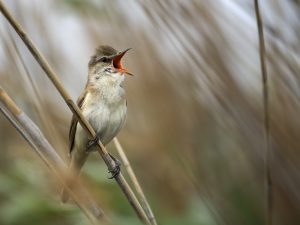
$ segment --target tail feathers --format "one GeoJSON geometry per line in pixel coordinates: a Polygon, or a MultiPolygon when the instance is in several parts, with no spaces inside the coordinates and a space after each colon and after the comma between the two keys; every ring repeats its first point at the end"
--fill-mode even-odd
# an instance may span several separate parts
{"type": "MultiPolygon", "coordinates": [[[[76,172],[76,174],[73,173],[71,179],[70,178],[66,179],[68,180],[66,183],[66,185],[69,187],[67,188],[72,190],[73,188],[74,182],[74,178],[75,180],[78,176],[79,172],[80,171],[76,172]]],[[[69,193],[68,193],[69,191],[64,187],[63,186],[61,193],[61,201],[62,203],[66,203],[69,199],[69,193]]]]}
{"type": "Polygon", "coordinates": [[[61,199],[62,203],[66,203],[69,199],[69,194],[68,194],[66,189],[64,188],[63,187],[61,194],[61,199]]]}
{"type": "MultiPolygon", "coordinates": [[[[72,173],[72,179],[67,179],[71,181],[67,183],[68,187],[72,189],[72,180],[77,178],[79,174],[82,167],[87,158],[87,155],[84,151],[84,154],[79,154],[81,155],[75,154],[73,154],[71,160],[69,167],[69,171],[71,175],[72,173]]],[[[64,187],[61,192],[61,199],[62,203],[66,203],[69,199],[69,194],[68,192],[64,187]]]]}

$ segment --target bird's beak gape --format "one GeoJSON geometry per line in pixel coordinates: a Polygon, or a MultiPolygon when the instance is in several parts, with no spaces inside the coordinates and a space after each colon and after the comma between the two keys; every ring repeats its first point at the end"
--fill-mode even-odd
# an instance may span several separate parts
{"type": "Polygon", "coordinates": [[[127,74],[128,75],[134,75],[130,73],[126,70],[128,69],[123,68],[121,62],[122,57],[124,56],[126,52],[130,50],[132,48],[129,48],[117,54],[112,57],[112,64],[113,66],[118,72],[127,74]]]}

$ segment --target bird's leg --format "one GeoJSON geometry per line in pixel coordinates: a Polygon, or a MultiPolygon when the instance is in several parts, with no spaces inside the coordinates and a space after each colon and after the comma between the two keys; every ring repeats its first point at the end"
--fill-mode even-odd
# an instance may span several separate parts
{"type": "Polygon", "coordinates": [[[109,173],[111,173],[111,177],[108,178],[111,179],[112,179],[119,175],[119,174],[121,170],[120,165],[121,167],[121,162],[119,160],[109,153],[108,153],[115,163],[115,166],[113,170],[109,170],[109,173]]]}
{"type": "Polygon", "coordinates": [[[92,139],[89,140],[86,146],[86,152],[89,152],[92,147],[95,146],[100,139],[99,138],[100,135],[99,134],[95,134],[97,135],[92,139]]]}

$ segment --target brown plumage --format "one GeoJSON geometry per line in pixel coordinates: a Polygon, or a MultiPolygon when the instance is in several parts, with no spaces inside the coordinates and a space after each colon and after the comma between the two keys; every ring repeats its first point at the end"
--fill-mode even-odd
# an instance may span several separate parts
{"type": "MultiPolygon", "coordinates": [[[[71,121],[69,132],[69,153],[71,153],[72,149],[73,149],[75,137],[76,131],[78,120],[75,115],[73,115],[71,121]]],[[[77,104],[80,109],[81,109],[83,103],[87,93],[88,93],[87,91],[83,91],[80,95],[77,100],[77,104]]]]}
{"type": "Polygon", "coordinates": [[[112,56],[117,54],[117,51],[113,48],[109,46],[105,45],[103,46],[99,46],[96,50],[94,55],[92,56],[91,57],[88,66],[89,64],[89,67],[93,66],[104,56],[112,56]]]}
{"type": "MultiPolygon", "coordinates": [[[[100,46],[91,58],[89,64],[87,84],[77,100],[77,104],[80,109],[95,131],[98,137],[104,145],[107,145],[117,134],[123,125],[125,121],[127,109],[125,96],[125,92],[122,86],[125,77],[124,75],[128,73],[122,66],[120,62],[121,58],[128,50],[118,53],[116,50],[109,46],[100,46]]],[[[73,115],[71,122],[69,133],[69,150],[71,159],[70,164],[70,169],[75,178],[79,174],[80,170],[87,158],[89,153],[96,150],[94,146],[87,148],[89,141],[87,134],[78,123],[77,118],[73,115]]],[[[68,198],[68,194],[64,191],[62,193],[62,201],[65,202],[68,198]]]]}

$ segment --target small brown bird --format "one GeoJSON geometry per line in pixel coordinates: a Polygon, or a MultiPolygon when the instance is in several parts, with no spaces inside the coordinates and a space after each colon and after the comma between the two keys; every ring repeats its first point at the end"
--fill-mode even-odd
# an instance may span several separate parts
{"type": "MultiPolygon", "coordinates": [[[[77,100],[77,104],[85,117],[89,122],[97,134],[97,139],[100,139],[104,146],[106,145],[115,137],[122,127],[125,121],[127,112],[127,104],[125,96],[125,92],[122,86],[126,74],[131,75],[126,69],[122,67],[121,60],[124,55],[129,49],[121,52],[118,52],[113,48],[109,46],[101,46],[96,49],[95,53],[91,58],[88,65],[88,79],[85,88],[77,100]]],[[[95,144],[98,140],[89,140],[87,134],[79,124],[77,118],[73,115],[69,132],[69,144],[70,156],[71,158],[69,167],[74,176],[78,176],[78,175],[90,152],[95,151],[95,144]]],[[[66,202],[68,199],[68,195],[64,189],[62,195],[62,202],[66,202]]],[[[115,177],[119,171],[119,162],[117,162],[118,167],[118,171],[112,171],[112,177],[115,177]]]]}

